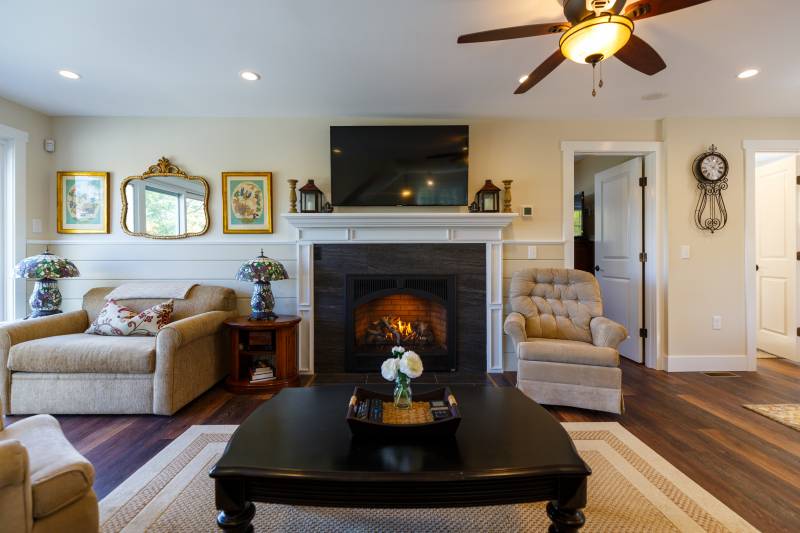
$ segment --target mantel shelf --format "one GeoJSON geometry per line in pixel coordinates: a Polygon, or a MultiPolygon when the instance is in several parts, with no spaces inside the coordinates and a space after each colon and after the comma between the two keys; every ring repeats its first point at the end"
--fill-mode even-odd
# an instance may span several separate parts
{"type": "Polygon", "coordinates": [[[411,228],[417,232],[406,235],[408,241],[416,238],[423,240],[459,240],[464,239],[484,241],[492,241],[500,239],[502,230],[517,218],[517,213],[283,213],[283,218],[300,231],[300,240],[315,240],[320,237],[324,240],[358,240],[363,237],[373,240],[378,236],[377,230],[387,230],[386,238],[396,239],[398,235],[390,230],[394,230],[411,228]]]}

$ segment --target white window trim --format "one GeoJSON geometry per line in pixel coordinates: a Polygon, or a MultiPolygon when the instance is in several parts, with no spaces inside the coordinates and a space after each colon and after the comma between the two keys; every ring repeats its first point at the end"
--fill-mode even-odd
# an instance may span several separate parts
{"type": "Polygon", "coordinates": [[[3,161],[5,166],[2,173],[2,208],[0,212],[3,234],[2,245],[4,249],[3,260],[4,264],[0,265],[0,270],[4,291],[3,311],[6,319],[22,318],[26,311],[26,289],[25,280],[13,278],[13,267],[26,256],[26,149],[29,138],[29,133],[0,124],[0,142],[4,151],[3,161]]]}

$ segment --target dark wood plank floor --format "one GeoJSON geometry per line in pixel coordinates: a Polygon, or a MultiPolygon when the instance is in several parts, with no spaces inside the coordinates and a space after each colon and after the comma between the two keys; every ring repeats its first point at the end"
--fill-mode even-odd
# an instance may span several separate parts
{"type": "MultiPolygon", "coordinates": [[[[650,370],[632,363],[623,362],[626,414],[618,416],[567,408],[550,408],[551,412],[561,421],[618,421],[667,460],[763,532],[800,531],[800,433],[740,407],[744,403],[800,403],[800,366],[780,359],[760,360],[758,373],[738,373],[736,377],[712,377],[702,374],[670,374],[650,370]]],[[[67,436],[95,466],[97,473],[95,488],[99,496],[103,497],[190,426],[196,424],[238,424],[268,397],[233,395],[217,386],[172,417],[144,416],[58,416],[67,436]]],[[[514,386],[515,373],[470,376],[464,380],[474,385],[514,386]]],[[[303,379],[306,385],[346,381],[345,376],[319,376],[303,379]]],[[[365,376],[363,382],[371,382],[377,376],[365,376]]]]}

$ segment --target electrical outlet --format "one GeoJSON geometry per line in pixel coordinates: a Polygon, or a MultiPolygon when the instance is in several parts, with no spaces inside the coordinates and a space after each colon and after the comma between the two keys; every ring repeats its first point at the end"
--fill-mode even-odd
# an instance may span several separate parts
{"type": "Polygon", "coordinates": [[[528,246],[528,259],[537,259],[538,252],[537,247],[538,246],[528,246]]]}
{"type": "Polygon", "coordinates": [[[680,258],[683,259],[689,259],[690,257],[690,246],[688,245],[681,245],[680,252],[680,258]]]}
{"type": "Polygon", "coordinates": [[[714,315],[712,318],[712,329],[715,330],[721,330],[722,328],[722,317],[719,315],[714,315]]]}

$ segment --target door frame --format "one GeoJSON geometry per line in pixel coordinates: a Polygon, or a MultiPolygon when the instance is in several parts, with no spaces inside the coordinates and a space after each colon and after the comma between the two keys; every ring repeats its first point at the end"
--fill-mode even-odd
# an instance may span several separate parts
{"type": "Polygon", "coordinates": [[[0,195],[0,229],[3,233],[0,243],[3,247],[2,262],[0,266],[0,281],[3,285],[3,297],[5,301],[0,301],[4,311],[5,320],[12,320],[26,316],[26,280],[13,278],[13,267],[26,256],[26,164],[27,160],[26,149],[29,138],[28,133],[11,127],[0,124],[0,150],[4,150],[3,168],[0,174],[0,187],[3,191],[0,195]]]}
{"type": "Polygon", "coordinates": [[[755,211],[755,193],[756,153],[795,153],[800,155],[800,140],[744,140],[743,145],[745,160],[745,255],[744,261],[745,275],[745,304],[746,328],[745,332],[746,340],[746,366],[748,371],[757,371],[757,359],[756,286],[755,211]]]}
{"type": "Polygon", "coordinates": [[[574,233],[572,215],[572,205],[574,194],[574,167],[576,154],[601,156],[608,155],[639,156],[644,158],[645,173],[649,182],[645,190],[644,237],[648,259],[645,265],[644,291],[645,297],[645,328],[649,331],[645,343],[645,354],[644,363],[646,367],[662,370],[666,368],[664,343],[666,339],[664,323],[666,298],[666,279],[667,269],[665,247],[667,242],[664,215],[664,170],[663,142],[639,141],[565,141],[561,143],[563,184],[562,189],[562,239],[564,243],[564,268],[574,268],[574,233]]]}

